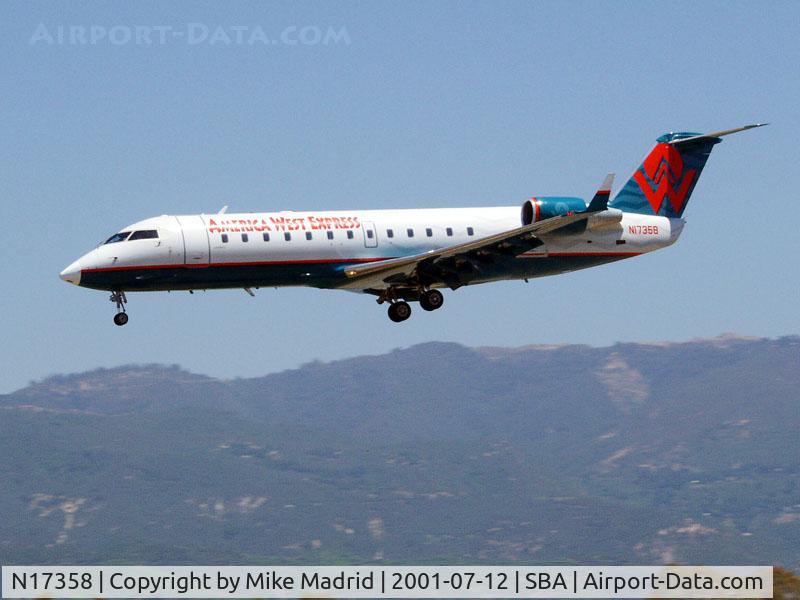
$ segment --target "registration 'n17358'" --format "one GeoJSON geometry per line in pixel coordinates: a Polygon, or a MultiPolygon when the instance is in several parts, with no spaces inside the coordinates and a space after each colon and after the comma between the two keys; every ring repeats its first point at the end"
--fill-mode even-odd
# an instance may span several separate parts
{"type": "Polygon", "coordinates": [[[659,235],[659,229],[658,225],[640,225],[628,225],[628,233],[635,235],[659,235]]]}

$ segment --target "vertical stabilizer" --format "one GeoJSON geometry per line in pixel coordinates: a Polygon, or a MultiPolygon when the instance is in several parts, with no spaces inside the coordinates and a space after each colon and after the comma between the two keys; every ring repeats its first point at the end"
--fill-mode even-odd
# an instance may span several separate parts
{"type": "Polygon", "coordinates": [[[720,142],[722,136],[763,125],[756,124],[739,128],[706,134],[690,133],[686,132],[665,134],[658,138],[656,145],[613,200],[608,206],[627,212],[672,217],[681,217],[714,145],[720,142]]]}

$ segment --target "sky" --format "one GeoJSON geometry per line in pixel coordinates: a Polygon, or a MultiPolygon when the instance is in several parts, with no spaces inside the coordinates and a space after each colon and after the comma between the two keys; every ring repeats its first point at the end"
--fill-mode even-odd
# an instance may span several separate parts
{"type": "Polygon", "coordinates": [[[0,3],[0,189],[6,242],[0,268],[2,285],[0,394],[49,375],[133,363],[166,363],[222,378],[262,375],[314,361],[381,353],[427,341],[452,341],[472,346],[571,343],[607,345],[620,341],[681,340],[731,333],[775,337],[799,332],[797,147],[800,98],[800,4],[793,2],[453,2],[237,3],[121,2],[42,3],[0,3]],[[300,288],[262,289],[252,298],[242,291],[129,294],[130,324],[113,326],[114,307],[105,294],[61,282],[59,271],[124,225],[159,214],[259,211],[519,205],[532,195],[591,195],[609,170],[624,182],[660,134],[669,131],[713,131],[766,120],[771,126],[730,136],[715,148],[684,215],[689,221],[678,244],[657,253],[558,277],[478,286],[447,293],[444,308],[394,325],[370,296],[300,288]]]}

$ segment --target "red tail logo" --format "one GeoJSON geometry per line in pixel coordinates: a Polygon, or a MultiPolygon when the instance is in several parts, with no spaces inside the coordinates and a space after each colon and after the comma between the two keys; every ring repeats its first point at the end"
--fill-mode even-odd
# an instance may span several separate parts
{"type": "Polygon", "coordinates": [[[676,214],[680,214],[685,202],[688,191],[696,175],[696,170],[690,169],[683,173],[684,167],[682,157],[672,144],[665,143],[659,143],[643,162],[644,173],[640,170],[635,172],[634,177],[650,204],[654,213],[658,214],[666,196],[676,214]],[[645,172],[650,181],[644,176],[645,172]]]}

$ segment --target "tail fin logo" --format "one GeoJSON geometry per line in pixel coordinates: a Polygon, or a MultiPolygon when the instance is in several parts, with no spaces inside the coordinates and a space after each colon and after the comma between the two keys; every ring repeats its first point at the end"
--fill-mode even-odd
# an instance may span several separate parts
{"type": "Polygon", "coordinates": [[[683,159],[677,149],[669,143],[659,143],[644,161],[641,169],[635,172],[634,178],[649,202],[655,214],[659,213],[665,198],[669,200],[671,206],[675,213],[679,215],[685,203],[688,192],[696,176],[696,169],[689,169],[684,173],[683,159]]]}

